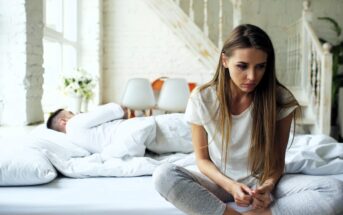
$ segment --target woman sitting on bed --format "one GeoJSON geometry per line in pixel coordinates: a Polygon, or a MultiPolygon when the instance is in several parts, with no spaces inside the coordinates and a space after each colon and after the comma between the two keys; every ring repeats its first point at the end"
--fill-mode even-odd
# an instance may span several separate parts
{"type": "Polygon", "coordinates": [[[202,174],[190,171],[176,165],[166,164],[159,167],[154,173],[155,186],[159,193],[178,208],[188,214],[220,215],[225,214],[240,214],[226,203],[234,201],[238,206],[247,207],[252,210],[241,213],[248,215],[315,215],[324,215],[343,214],[343,187],[342,182],[331,178],[301,175],[283,175],[285,163],[285,156],[292,120],[299,105],[291,93],[276,79],[274,50],[271,40],[263,30],[253,25],[246,24],[236,27],[222,49],[219,64],[213,79],[208,83],[193,91],[186,110],[186,117],[192,126],[192,139],[198,168],[202,174]]]}
{"type": "Polygon", "coordinates": [[[108,103],[108,104],[100,106],[90,112],[79,114],[76,115],[69,111],[64,109],[60,109],[51,114],[47,121],[47,128],[52,129],[56,131],[66,133],[71,140],[76,144],[88,150],[89,152],[94,153],[101,152],[104,147],[105,146],[111,143],[112,140],[111,135],[115,133],[116,128],[120,125],[121,122],[127,118],[127,113],[126,109],[117,104],[113,103],[108,103]]]}

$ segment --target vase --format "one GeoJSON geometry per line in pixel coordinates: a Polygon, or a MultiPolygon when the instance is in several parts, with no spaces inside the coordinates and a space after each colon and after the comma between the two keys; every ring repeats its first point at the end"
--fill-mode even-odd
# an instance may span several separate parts
{"type": "Polygon", "coordinates": [[[69,100],[68,103],[68,110],[71,111],[76,114],[81,112],[82,97],[77,95],[69,95],[68,100],[69,100]]]}
{"type": "Polygon", "coordinates": [[[89,100],[88,99],[84,99],[82,100],[81,111],[84,112],[88,112],[89,100]]]}

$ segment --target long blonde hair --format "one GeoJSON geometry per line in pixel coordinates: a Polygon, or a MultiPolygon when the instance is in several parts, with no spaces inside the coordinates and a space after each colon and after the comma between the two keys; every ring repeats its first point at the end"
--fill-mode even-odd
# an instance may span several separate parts
{"type": "MultiPolygon", "coordinates": [[[[275,69],[275,55],[272,43],[268,35],[263,30],[256,26],[248,24],[237,26],[233,31],[225,43],[221,52],[228,57],[232,56],[234,50],[242,48],[254,48],[263,51],[267,54],[267,60],[265,72],[260,82],[252,93],[252,99],[253,107],[252,111],[253,117],[252,133],[248,161],[251,173],[255,177],[262,183],[273,174],[282,174],[284,165],[284,159],[281,155],[280,147],[276,141],[276,133],[277,109],[282,108],[286,108],[292,106],[300,106],[294,98],[286,103],[281,103],[276,98],[276,91],[279,86],[290,93],[277,79],[275,69]]],[[[212,80],[202,86],[200,90],[204,89],[211,86],[215,87],[219,101],[219,105],[216,116],[212,118],[219,121],[217,128],[222,135],[222,163],[226,164],[227,154],[229,147],[231,135],[231,126],[232,120],[230,107],[231,99],[231,89],[230,91],[231,78],[228,69],[223,66],[222,61],[222,56],[221,54],[216,72],[212,80]]]]}

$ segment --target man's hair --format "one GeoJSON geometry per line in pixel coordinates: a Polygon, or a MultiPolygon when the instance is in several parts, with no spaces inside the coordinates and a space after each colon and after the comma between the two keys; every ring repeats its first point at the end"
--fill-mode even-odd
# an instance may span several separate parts
{"type": "Polygon", "coordinates": [[[57,121],[58,122],[59,115],[62,115],[60,114],[64,109],[60,108],[62,109],[55,110],[57,111],[51,113],[47,121],[47,128],[58,131],[60,131],[59,128],[57,121]]]}

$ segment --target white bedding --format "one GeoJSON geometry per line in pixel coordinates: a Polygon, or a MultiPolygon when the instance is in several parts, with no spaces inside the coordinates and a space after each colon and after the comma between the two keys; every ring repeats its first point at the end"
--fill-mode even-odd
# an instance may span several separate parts
{"type": "MultiPolygon", "coordinates": [[[[136,214],[147,215],[180,215],[184,214],[168,202],[163,199],[154,189],[151,176],[145,176],[141,177],[117,178],[111,177],[76,179],[61,177],[48,184],[37,186],[15,187],[4,187],[0,188],[0,215],[77,215],[81,214],[86,215],[111,215],[115,214],[122,215],[132,215],[136,214]]],[[[328,176],[337,178],[343,181],[343,174],[338,175],[328,176]]],[[[231,207],[235,205],[230,203],[231,207]]]]}
{"type": "Polygon", "coordinates": [[[134,215],[138,214],[147,215],[179,215],[184,214],[166,201],[157,193],[153,187],[151,175],[143,177],[117,178],[110,177],[102,178],[72,179],[63,177],[56,179],[48,184],[39,186],[17,187],[4,187],[0,188],[0,215],[7,215],[77,215],[81,214],[86,215],[111,215],[115,214],[122,215],[134,215]]]}
{"type": "MultiPolygon", "coordinates": [[[[152,158],[148,157],[131,157],[129,156],[121,158],[108,158],[104,159],[101,155],[96,153],[88,156],[80,157],[74,157],[66,159],[52,152],[46,151],[46,155],[55,167],[66,176],[80,178],[94,176],[129,176],[150,175],[157,166],[165,162],[169,162],[184,166],[188,166],[194,164],[195,160],[193,154],[173,154],[166,156],[161,155],[152,158]]],[[[343,144],[338,142],[330,137],[323,135],[300,135],[295,137],[294,141],[286,153],[286,164],[285,173],[303,173],[313,175],[343,174],[343,144]]]]}
{"type": "MultiPolygon", "coordinates": [[[[29,161],[49,159],[47,165],[38,165],[41,169],[32,169],[32,175],[29,171],[18,181],[4,176],[14,176],[21,172],[27,172],[29,169],[19,165],[10,165],[15,163],[7,156],[7,160],[0,159],[0,166],[6,166],[6,168],[1,168],[0,172],[3,177],[0,177],[0,186],[15,185],[25,185],[46,183],[55,178],[50,176],[48,181],[44,174],[39,173],[52,168],[50,163],[65,176],[77,178],[104,176],[132,176],[151,175],[155,168],[162,163],[168,162],[183,166],[193,165],[195,162],[193,154],[185,154],[181,153],[171,154],[156,154],[153,156],[146,156],[134,157],[127,155],[120,158],[116,157],[111,157],[111,152],[103,156],[105,150],[101,153],[94,153],[92,154],[70,142],[63,142],[64,138],[59,133],[58,138],[48,139],[53,137],[51,130],[43,135],[48,138],[36,138],[17,146],[21,149],[21,154],[25,156],[25,146],[29,153],[33,149],[37,150],[37,153],[30,153],[37,157],[27,157],[29,161]],[[26,177],[32,176],[37,176],[34,183],[30,183],[31,179],[26,177]]],[[[295,137],[294,141],[288,150],[286,156],[286,173],[302,173],[318,175],[343,174],[343,144],[325,135],[301,135],[295,137]]],[[[184,152],[186,145],[187,151],[191,145],[190,135],[183,129],[177,131],[177,126],[180,125],[186,127],[186,124],[176,121],[173,123],[169,123],[170,127],[165,127],[163,134],[168,138],[163,138],[165,142],[155,142],[152,144],[159,144],[158,148],[160,152],[164,143],[167,150],[179,151],[184,152]],[[172,137],[185,137],[177,139],[172,137]]],[[[159,124],[163,125],[163,121],[159,124]]]]}
{"type": "MultiPolygon", "coordinates": [[[[62,177],[54,180],[48,184],[37,186],[13,187],[0,187],[0,215],[19,215],[28,214],[61,215],[92,214],[96,215],[119,214],[141,214],[152,215],[156,214],[171,215],[183,214],[159,195],[154,189],[151,176],[131,177],[117,177],[87,178],[97,176],[119,176],[150,175],[156,166],[164,162],[172,162],[185,167],[194,164],[194,154],[176,154],[158,155],[150,157],[143,157],[103,158],[100,153],[90,154],[69,145],[59,145],[53,146],[41,143],[32,147],[40,151],[42,155],[46,155],[50,162],[63,174],[72,177],[85,179],[78,179],[62,177]]],[[[305,172],[309,174],[315,174],[330,175],[343,181],[343,143],[337,143],[334,139],[321,135],[306,135],[297,137],[287,153],[286,162],[286,171],[290,173],[295,172],[305,172]]]]}
{"type": "Polygon", "coordinates": [[[324,135],[300,135],[295,137],[294,142],[290,146],[286,153],[286,166],[285,173],[302,173],[312,175],[343,174],[343,143],[339,143],[334,139],[328,136],[324,135]]]}

